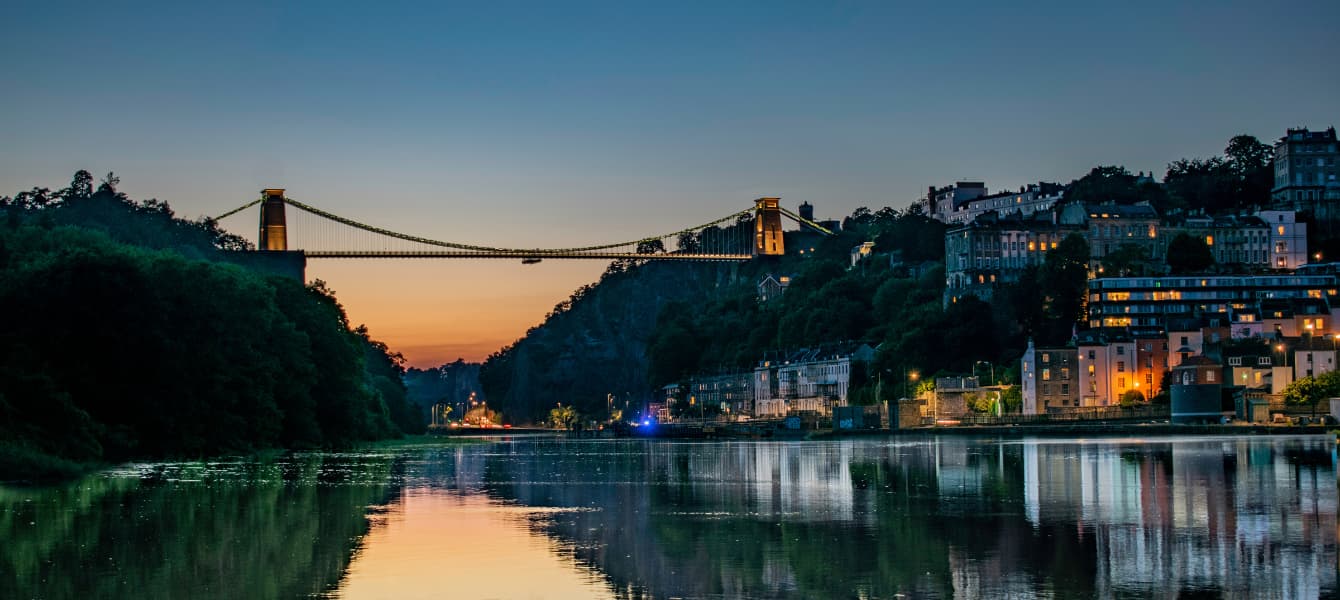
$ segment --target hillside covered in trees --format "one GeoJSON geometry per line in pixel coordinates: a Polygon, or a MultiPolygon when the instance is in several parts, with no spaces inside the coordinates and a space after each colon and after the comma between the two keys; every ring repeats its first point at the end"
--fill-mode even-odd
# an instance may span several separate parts
{"type": "Polygon", "coordinates": [[[522,339],[492,355],[483,366],[480,379],[490,402],[516,421],[540,421],[558,404],[575,407],[580,414],[603,418],[608,408],[637,408],[653,397],[655,388],[695,375],[752,369],[759,360],[789,350],[844,341],[883,343],[875,368],[897,370],[910,363],[927,372],[970,368],[973,360],[996,359],[998,331],[989,308],[969,301],[941,309],[943,225],[921,214],[884,208],[874,212],[860,208],[846,219],[842,231],[831,237],[788,231],[787,247],[808,250],[736,264],[658,262],[613,265],[596,284],[581,288],[522,339]],[[757,284],[767,274],[792,278],[785,295],[767,303],[759,302],[757,284]],[[851,267],[850,250],[871,240],[886,253],[851,267]],[[891,265],[890,255],[898,255],[901,267],[891,265]]]}
{"type": "MultiPolygon", "coordinates": [[[[1074,234],[1049,251],[1042,265],[1028,268],[1017,283],[1002,286],[990,304],[969,297],[944,306],[944,225],[922,214],[916,205],[906,210],[861,208],[845,219],[838,235],[822,238],[812,233],[788,232],[786,256],[755,259],[745,264],[615,263],[596,284],[581,288],[520,340],[492,355],[481,369],[481,382],[490,401],[515,421],[541,421],[559,402],[591,417],[603,418],[609,408],[637,407],[654,398],[659,387],[695,376],[753,369],[757,362],[789,351],[848,341],[865,341],[879,350],[867,370],[852,372],[853,402],[872,402],[877,381],[900,380],[912,369],[929,378],[938,373],[971,373],[980,360],[994,364],[998,381],[1017,381],[1016,362],[1030,337],[1043,344],[1064,344],[1082,320],[1090,250],[1085,238],[1074,234]],[[767,274],[791,277],[783,296],[761,303],[756,285],[767,274]],[[852,266],[851,251],[866,241],[873,241],[875,254],[852,266]]],[[[1231,137],[1223,156],[1170,162],[1162,184],[1119,166],[1099,166],[1065,186],[1065,202],[1134,204],[1146,202],[1163,215],[1220,214],[1254,210],[1268,205],[1273,149],[1250,135],[1231,137]]],[[[1173,253],[1175,272],[1214,267],[1190,260],[1198,256],[1194,248],[1173,253]]],[[[1126,272],[1144,257],[1115,253],[1103,262],[1111,272],[1126,272]]],[[[1310,242],[1325,247],[1335,240],[1315,238],[1310,242]]],[[[885,397],[898,391],[885,385],[885,397]]]]}
{"type": "Polygon", "coordinates": [[[81,464],[132,458],[193,457],[270,448],[337,447],[423,429],[424,418],[406,399],[401,358],[370,338],[365,328],[351,328],[342,307],[320,281],[308,286],[288,278],[266,275],[224,262],[223,250],[245,249],[245,241],[219,231],[213,222],[178,220],[166,204],[154,201],[133,202],[115,190],[117,180],[110,175],[94,190],[92,177],[81,170],[69,187],[55,192],[41,188],[0,199],[0,323],[0,475],[22,478],[40,471],[74,471],[81,464]]]}

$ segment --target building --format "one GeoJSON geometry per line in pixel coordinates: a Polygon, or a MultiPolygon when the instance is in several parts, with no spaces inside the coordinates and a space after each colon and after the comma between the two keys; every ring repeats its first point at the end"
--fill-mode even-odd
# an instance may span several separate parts
{"type": "Polygon", "coordinates": [[[850,266],[855,267],[858,263],[872,255],[876,244],[872,241],[868,241],[852,248],[850,252],[850,266]]]}
{"type": "Polygon", "coordinates": [[[969,294],[988,301],[997,286],[1016,282],[1029,266],[1043,264],[1047,250],[1055,249],[1067,235],[1084,232],[1080,225],[1062,223],[1054,209],[1029,215],[1015,214],[1003,217],[993,214],[986,215],[964,225],[947,229],[945,236],[945,254],[946,286],[944,302],[947,305],[969,294]]]}
{"type": "Polygon", "coordinates": [[[1336,163],[1340,152],[1337,148],[1337,138],[1334,126],[1322,131],[1312,132],[1306,128],[1288,129],[1285,136],[1276,141],[1274,157],[1274,185],[1272,189],[1272,197],[1279,205],[1291,207],[1295,210],[1309,210],[1322,203],[1328,187],[1340,186],[1340,168],[1336,163]]]}
{"type": "Polygon", "coordinates": [[[757,285],[757,293],[759,301],[765,303],[782,296],[791,282],[791,277],[784,275],[776,275],[769,273],[764,276],[757,285]]]}
{"type": "Polygon", "coordinates": [[[1021,390],[1023,401],[1022,414],[1043,414],[1052,409],[1079,406],[1079,381],[1078,354],[1076,348],[1035,348],[1031,338],[1021,360],[1021,390]]]}
{"type": "Polygon", "coordinates": [[[1172,370],[1170,390],[1171,404],[1171,420],[1176,423],[1217,422],[1222,415],[1222,371],[1219,364],[1203,355],[1190,356],[1172,370]]]}
{"type": "Polygon", "coordinates": [[[754,377],[752,371],[691,378],[688,385],[689,395],[688,400],[691,406],[702,405],[719,409],[727,417],[752,414],[755,395],[753,391],[754,377]]]}
{"type": "MultiPolygon", "coordinates": [[[[1255,215],[1212,217],[1193,215],[1166,224],[1148,204],[1121,205],[1111,204],[1086,205],[1070,204],[1026,215],[1018,212],[1003,216],[991,211],[967,223],[947,228],[945,235],[946,288],[943,301],[946,306],[969,294],[988,301],[999,286],[1016,282],[1028,267],[1043,264],[1047,253],[1068,236],[1077,233],[1084,237],[1090,248],[1089,269],[1096,276],[1121,276],[1125,273],[1104,273],[1106,259],[1113,253],[1132,247],[1143,257],[1141,272],[1166,273],[1167,247],[1177,235],[1186,234],[1204,240],[1221,266],[1251,272],[1293,270],[1308,262],[1307,227],[1290,211],[1261,211],[1255,215]]],[[[1128,323],[1116,322],[1093,326],[1124,326],[1128,323]]]]}
{"type": "Polygon", "coordinates": [[[960,181],[952,185],[941,188],[929,187],[927,201],[928,207],[927,214],[932,217],[944,223],[965,223],[970,221],[966,208],[969,201],[988,195],[984,182],[976,182],[960,181]]]}
{"type": "Polygon", "coordinates": [[[1327,340],[1310,337],[1301,338],[1291,346],[1293,366],[1293,377],[1295,381],[1304,377],[1314,377],[1336,370],[1337,350],[1334,338],[1327,340]]]}
{"type": "Polygon", "coordinates": [[[1308,263],[1307,224],[1296,221],[1296,213],[1292,211],[1271,210],[1258,212],[1258,217],[1269,227],[1270,268],[1280,270],[1293,270],[1308,263]]]}
{"type": "Polygon", "coordinates": [[[1089,327],[1166,326],[1171,318],[1220,317],[1226,328],[1230,322],[1244,324],[1259,316],[1263,319],[1262,327],[1267,335],[1279,328],[1285,336],[1298,329],[1330,333],[1331,319],[1316,320],[1323,314],[1329,317],[1329,307],[1336,304],[1337,276],[1324,274],[1312,275],[1283,274],[1250,276],[1210,275],[1166,277],[1104,277],[1090,280],[1088,294],[1089,327]],[[1274,307],[1270,300],[1294,300],[1291,304],[1316,313],[1299,316],[1279,308],[1269,311],[1263,310],[1263,305],[1274,307]],[[1300,300],[1321,300],[1321,303],[1296,302],[1300,300]]]}
{"type": "Polygon", "coordinates": [[[1125,246],[1132,246],[1142,249],[1151,263],[1161,264],[1166,262],[1166,247],[1169,240],[1160,236],[1162,225],[1158,213],[1149,204],[1142,203],[1131,205],[1102,204],[1085,206],[1086,221],[1085,236],[1090,248],[1090,271],[1100,272],[1103,259],[1125,246]]]}
{"type": "Polygon", "coordinates": [[[1165,372],[1169,371],[1169,345],[1165,330],[1161,328],[1131,328],[1131,335],[1135,343],[1135,388],[1148,400],[1162,392],[1165,385],[1163,380],[1165,372]]]}
{"type": "Polygon", "coordinates": [[[1268,391],[1272,383],[1273,367],[1278,353],[1274,352],[1268,345],[1258,349],[1252,348],[1245,349],[1233,348],[1224,350],[1225,371],[1225,383],[1231,385],[1254,390],[1263,390],[1268,391]]]}
{"type": "Polygon", "coordinates": [[[1125,333],[1117,331],[1103,332],[1096,330],[1082,331],[1076,341],[1077,363],[1080,368],[1080,377],[1079,405],[1087,407],[1119,405],[1121,395],[1129,390],[1138,389],[1135,368],[1137,358],[1135,341],[1125,333]]]}
{"type": "Polygon", "coordinates": [[[874,350],[870,345],[849,343],[826,348],[804,349],[788,354],[780,361],[768,360],[760,362],[753,372],[753,415],[759,417],[781,416],[795,412],[815,412],[829,415],[833,406],[847,406],[852,369],[855,363],[867,363],[874,358],[874,350]]]}

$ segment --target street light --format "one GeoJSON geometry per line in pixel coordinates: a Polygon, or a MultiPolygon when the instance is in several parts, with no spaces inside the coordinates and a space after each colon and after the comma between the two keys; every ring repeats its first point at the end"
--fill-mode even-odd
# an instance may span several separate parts
{"type": "Polygon", "coordinates": [[[976,375],[975,370],[978,364],[988,364],[990,371],[990,378],[989,385],[995,385],[994,372],[994,364],[988,361],[979,360],[974,363],[974,376],[976,375]]]}

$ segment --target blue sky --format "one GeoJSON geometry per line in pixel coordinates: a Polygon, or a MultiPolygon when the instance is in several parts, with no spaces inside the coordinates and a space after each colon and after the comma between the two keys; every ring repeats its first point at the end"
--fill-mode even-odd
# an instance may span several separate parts
{"type": "MultiPolygon", "coordinates": [[[[1039,180],[1070,181],[1098,163],[1162,172],[1169,160],[1216,153],[1237,132],[1272,140],[1290,126],[1326,127],[1339,117],[1340,2],[1063,3],[733,3],[394,3],[136,3],[131,7],[50,1],[12,3],[0,11],[7,26],[0,49],[0,193],[64,184],[75,169],[117,172],[131,196],[166,199],[183,215],[217,214],[252,198],[261,186],[287,187],[293,196],[351,217],[428,236],[506,245],[555,244],[633,238],[715,218],[764,195],[780,195],[789,206],[810,201],[822,217],[839,217],[859,206],[905,206],[931,185],[978,178],[997,190],[1039,180]]],[[[546,292],[545,308],[588,279],[590,267],[554,267],[566,274],[546,292]]],[[[352,277],[331,283],[342,292],[361,285],[352,277]]],[[[526,315],[513,338],[544,313],[526,315]]]]}

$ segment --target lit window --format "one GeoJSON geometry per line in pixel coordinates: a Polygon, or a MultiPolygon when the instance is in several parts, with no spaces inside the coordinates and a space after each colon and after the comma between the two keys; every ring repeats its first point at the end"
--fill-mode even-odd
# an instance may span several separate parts
{"type": "Polygon", "coordinates": [[[1205,239],[1205,242],[1207,246],[1213,246],[1214,244],[1214,239],[1212,235],[1207,235],[1205,239]]]}
{"type": "Polygon", "coordinates": [[[1278,230],[1278,235],[1282,235],[1281,236],[1285,235],[1285,227],[1281,225],[1281,226],[1278,227],[1277,232],[1278,230]]]}

